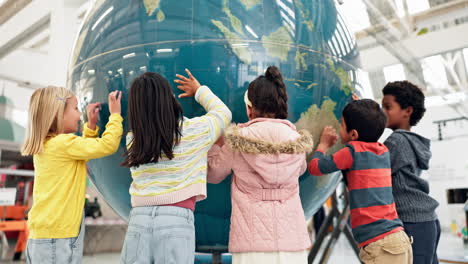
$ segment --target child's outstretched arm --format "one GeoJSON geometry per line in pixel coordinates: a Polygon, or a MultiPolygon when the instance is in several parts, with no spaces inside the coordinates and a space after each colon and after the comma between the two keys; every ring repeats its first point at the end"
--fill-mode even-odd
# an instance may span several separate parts
{"type": "Polygon", "coordinates": [[[121,106],[120,102],[121,98],[121,92],[116,91],[109,94],[109,110],[111,114],[105,130],[101,138],[97,138],[99,128],[96,126],[98,109],[98,104],[93,104],[87,108],[89,122],[85,126],[83,133],[85,137],[81,137],[71,134],[63,134],[60,138],[56,138],[61,142],[57,142],[57,154],[78,160],[86,160],[98,158],[113,154],[117,151],[123,131],[122,124],[123,119],[120,114],[121,110],[121,106]]]}
{"type": "Polygon", "coordinates": [[[224,144],[224,139],[222,135],[212,147],[208,153],[208,168],[207,181],[210,183],[216,184],[221,182],[232,172],[233,152],[229,146],[224,144]]]}
{"type": "Polygon", "coordinates": [[[340,150],[334,154],[330,156],[325,154],[327,150],[331,147],[336,143],[337,139],[336,131],[330,126],[324,127],[321,137],[320,142],[316,150],[312,156],[312,159],[309,164],[309,173],[316,176],[319,176],[337,171],[351,168],[353,162],[353,158],[351,154],[350,149],[346,147],[340,150]]]}
{"type": "Polygon", "coordinates": [[[93,104],[88,104],[86,108],[87,112],[88,122],[84,124],[83,129],[83,137],[88,138],[94,138],[98,137],[99,127],[97,127],[97,123],[100,110],[101,103],[91,103],[93,104]]]}
{"type": "Polygon", "coordinates": [[[195,96],[195,100],[201,104],[207,112],[207,114],[199,118],[199,122],[208,122],[211,128],[210,133],[212,138],[212,142],[216,141],[230,122],[232,118],[232,114],[228,107],[206,86],[200,86],[200,84],[187,68],[186,70],[189,78],[178,74],[175,76],[180,79],[174,81],[179,84],[178,88],[185,92],[178,97],[181,98],[195,96]]]}

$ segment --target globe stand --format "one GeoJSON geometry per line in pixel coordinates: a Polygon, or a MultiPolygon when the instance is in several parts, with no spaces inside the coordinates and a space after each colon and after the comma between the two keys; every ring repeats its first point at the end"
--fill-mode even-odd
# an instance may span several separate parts
{"type": "Polygon", "coordinates": [[[229,247],[220,245],[212,246],[207,246],[201,245],[203,246],[198,246],[197,249],[198,250],[202,252],[207,252],[211,253],[211,264],[222,264],[223,262],[223,258],[222,254],[227,252],[229,247]]]}
{"type": "Polygon", "coordinates": [[[212,255],[212,264],[222,264],[222,253],[220,252],[214,252],[212,255]]]}
{"type": "Polygon", "coordinates": [[[308,263],[312,264],[319,254],[319,250],[321,249],[325,239],[329,232],[328,229],[333,228],[330,238],[324,248],[319,262],[320,264],[327,263],[332,253],[332,251],[341,233],[344,233],[351,247],[359,260],[359,249],[357,244],[353,237],[348,221],[350,214],[349,198],[347,190],[343,191],[339,198],[343,201],[342,211],[338,205],[337,195],[336,189],[331,196],[332,202],[332,206],[330,212],[327,216],[318,233],[315,243],[310,252],[308,258],[308,263]]]}

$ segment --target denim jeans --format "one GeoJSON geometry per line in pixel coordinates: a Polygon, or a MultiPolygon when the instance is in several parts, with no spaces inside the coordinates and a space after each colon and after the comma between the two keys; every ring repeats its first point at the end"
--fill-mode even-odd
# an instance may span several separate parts
{"type": "Polygon", "coordinates": [[[190,209],[172,206],[152,206],[150,207],[137,207],[133,208],[130,214],[130,219],[121,256],[121,263],[128,264],[136,263],[141,264],[194,264],[195,241],[194,215],[190,209]]]}
{"type": "Polygon", "coordinates": [[[26,260],[27,264],[81,264],[83,255],[83,245],[85,232],[84,217],[77,237],[69,238],[62,238],[28,239],[26,251],[26,260]]]}

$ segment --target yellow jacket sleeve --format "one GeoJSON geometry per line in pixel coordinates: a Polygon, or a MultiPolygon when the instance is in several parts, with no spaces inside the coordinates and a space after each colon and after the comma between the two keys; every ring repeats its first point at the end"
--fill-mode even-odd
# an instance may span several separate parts
{"type": "Polygon", "coordinates": [[[95,130],[93,130],[88,127],[88,123],[85,123],[83,129],[83,137],[88,138],[96,138],[98,136],[99,128],[100,127],[96,126],[95,130]]]}
{"type": "Polygon", "coordinates": [[[109,118],[106,128],[101,138],[93,138],[93,136],[97,136],[97,129],[93,131],[85,126],[83,133],[84,137],[77,136],[72,134],[62,134],[52,139],[50,143],[54,144],[54,151],[56,155],[77,160],[86,160],[99,158],[110,155],[116,152],[120,143],[123,131],[122,123],[123,119],[120,114],[112,114],[109,118]]]}

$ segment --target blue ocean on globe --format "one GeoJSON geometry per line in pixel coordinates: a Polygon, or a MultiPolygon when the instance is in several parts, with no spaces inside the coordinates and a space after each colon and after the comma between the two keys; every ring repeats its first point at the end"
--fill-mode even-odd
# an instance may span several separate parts
{"type": "MultiPolygon", "coordinates": [[[[109,91],[119,90],[123,92],[122,113],[125,121],[128,90],[131,82],[134,78],[147,71],[156,72],[164,76],[172,83],[177,73],[183,74],[187,67],[201,83],[208,86],[226,103],[233,113],[233,123],[247,122],[247,117],[243,97],[249,83],[264,72],[269,65],[276,65],[282,71],[288,91],[289,119],[300,129],[310,130],[317,144],[322,129],[326,124],[338,128],[342,110],[353,92],[361,89],[357,76],[359,56],[354,38],[347,28],[333,0],[96,0],[88,12],[76,41],[69,68],[68,85],[77,95],[83,114],[89,102],[106,102],[109,91]]],[[[208,198],[196,204],[195,217],[197,252],[208,252],[212,250],[227,251],[231,210],[230,177],[218,185],[208,184],[208,198]]],[[[127,220],[131,209],[129,191],[131,180],[129,169],[120,166],[126,144],[124,136],[117,153],[105,158],[89,161],[89,173],[93,183],[109,204],[120,216],[127,220]]],[[[317,178],[306,173],[300,179],[300,194],[306,217],[311,217],[335,189],[341,177],[340,172],[317,178]]],[[[203,116],[204,110],[191,98],[180,99],[186,117],[203,116]]],[[[104,103],[100,116],[99,126],[104,129],[109,113],[104,103]]],[[[128,132],[128,122],[124,121],[125,132],[128,132]]],[[[179,90],[173,85],[174,93],[179,94],[179,90]]]]}

